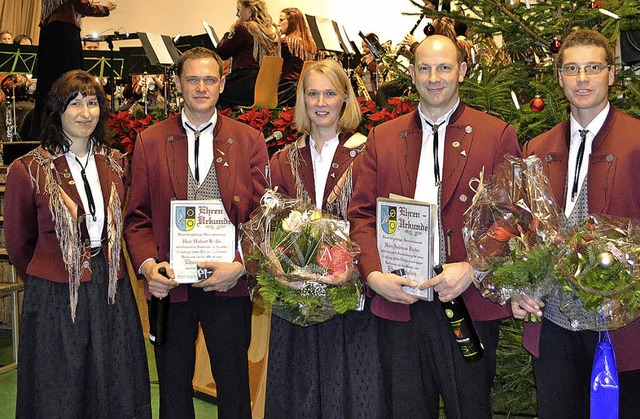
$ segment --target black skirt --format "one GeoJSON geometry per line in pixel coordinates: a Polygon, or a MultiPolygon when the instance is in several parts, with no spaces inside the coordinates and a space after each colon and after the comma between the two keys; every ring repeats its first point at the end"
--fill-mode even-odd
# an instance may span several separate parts
{"type": "Polygon", "coordinates": [[[326,322],[306,327],[297,326],[274,315],[272,317],[265,403],[265,418],[363,418],[372,419],[389,417],[377,345],[377,319],[370,311],[368,305],[363,312],[352,312],[326,322]]]}
{"type": "Polygon", "coordinates": [[[104,257],[101,253],[92,259],[92,281],[80,283],[75,323],[71,317],[68,284],[54,282],[30,276],[26,283],[20,331],[16,418],[151,418],[149,374],[143,335],[137,307],[129,279],[118,280],[115,304],[108,303],[108,274],[104,257]]]}

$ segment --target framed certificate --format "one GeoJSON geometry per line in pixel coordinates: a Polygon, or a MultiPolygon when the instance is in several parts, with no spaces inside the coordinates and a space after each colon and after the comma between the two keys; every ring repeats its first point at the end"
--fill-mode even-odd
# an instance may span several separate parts
{"type": "Polygon", "coordinates": [[[170,264],[174,271],[176,281],[182,283],[193,283],[206,278],[207,276],[199,275],[196,263],[202,261],[233,262],[235,254],[235,227],[228,217],[221,200],[175,200],[171,202],[170,231],[170,264]]]}
{"type": "MultiPolygon", "coordinates": [[[[437,205],[420,202],[405,198],[377,198],[377,208],[376,215],[377,244],[383,272],[389,272],[404,268],[405,276],[421,283],[433,277],[433,255],[435,218],[437,214],[437,205]]],[[[404,291],[421,299],[429,301],[433,301],[433,291],[431,287],[421,291],[416,287],[403,286],[404,291]]]]}

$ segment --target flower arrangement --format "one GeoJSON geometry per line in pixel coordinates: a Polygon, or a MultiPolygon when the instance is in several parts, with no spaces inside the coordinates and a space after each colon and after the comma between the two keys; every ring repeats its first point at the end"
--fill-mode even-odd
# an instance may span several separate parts
{"type": "Polygon", "coordinates": [[[588,218],[573,228],[565,248],[559,256],[556,269],[558,277],[562,280],[561,310],[571,321],[573,326],[580,329],[599,330],[599,314],[604,316],[607,327],[611,330],[624,326],[640,316],[640,231],[640,225],[638,221],[602,215],[590,215],[588,218]]]}
{"type": "Polygon", "coordinates": [[[306,326],[322,322],[359,307],[362,293],[355,261],[360,249],[348,237],[344,222],[321,212],[302,200],[287,198],[269,189],[262,198],[261,210],[242,226],[244,234],[242,244],[244,253],[250,259],[258,262],[257,274],[253,289],[266,301],[272,304],[273,313],[297,325],[306,326]]]}
{"type": "Polygon", "coordinates": [[[524,159],[507,156],[486,186],[481,173],[478,189],[468,212],[463,232],[469,260],[481,279],[480,288],[483,296],[504,305],[512,296],[524,293],[539,298],[553,294],[558,288],[554,273],[555,259],[561,248],[565,221],[563,212],[552,202],[550,186],[542,170],[541,161],[535,156],[524,159]]]}
{"type": "Polygon", "coordinates": [[[154,109],[150,114],[145,114],[140,107],[131,111],[123,111],[116,113],[112,113],[108,119],[106,124],[108,133],[113,139],[113,147],[124,153],[132,153],[134,148],[136,138],[139,133],[150,126],[166,118],[160,109],[154,109]]]}

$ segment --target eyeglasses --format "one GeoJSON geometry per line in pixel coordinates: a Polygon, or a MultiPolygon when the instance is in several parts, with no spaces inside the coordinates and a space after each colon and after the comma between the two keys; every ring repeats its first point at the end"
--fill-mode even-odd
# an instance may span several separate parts
{"type": "MultiPolygon", "coordinates": [[[[612,65],[590,64],[582,67],[586,75],[596,75],[601,73],[604,69],[608,69],[612,65]]],[[[566,65],[560,68],[559,70],[563,75],[568,76],[577,76],[582,68],[577,65],[569,64],[571,65],[566,65]]]]}

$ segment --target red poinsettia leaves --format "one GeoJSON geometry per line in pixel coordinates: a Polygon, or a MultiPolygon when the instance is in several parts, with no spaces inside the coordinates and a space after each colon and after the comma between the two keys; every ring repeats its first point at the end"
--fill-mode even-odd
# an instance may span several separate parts
{"type": "Polygon", "coordinates": [[[353,268],[352,258],[349,252],[345,246],[341,244],[339,244],[332,247],[325,245],[322,246],[316,257],[318,265],[328,270],[329,275],[339,275],[353,268]]]}

